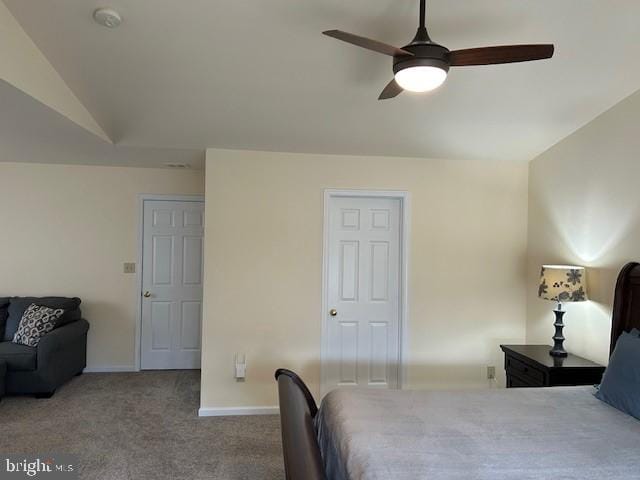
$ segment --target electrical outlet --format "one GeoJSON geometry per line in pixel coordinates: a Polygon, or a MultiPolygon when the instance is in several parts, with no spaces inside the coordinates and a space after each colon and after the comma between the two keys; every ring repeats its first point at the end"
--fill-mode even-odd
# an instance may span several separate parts
{"type": "Polygon", "coordinates": [[[492,380],[494,380],[496,377],[496,371],[495,366],[488,366],[487,369],[487,379],[492,380]]]}
{"type": "Polygon", "coordinates": [[[123,265],[123,273],[128,274],[132,274],[136,272],[136,264],[132,262],[125,262],[123,265]]]}
{"type": "Polygon", "coordinates": [[[238,380],[243,380],[246,376],[246,354],[235,354],[235,378],[238,380]]]}

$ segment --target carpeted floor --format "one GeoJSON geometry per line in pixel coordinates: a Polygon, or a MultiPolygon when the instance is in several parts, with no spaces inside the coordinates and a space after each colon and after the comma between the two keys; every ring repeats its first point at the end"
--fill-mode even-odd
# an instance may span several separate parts
{"type": "Polygon", "coordinates": [[[199,418],[196,413],[199,405],[200,374],[196,371],[159,371],[135,373],[95,373],[82,375],[58,390],[51,399],[37,399],[30,397],[5,397],[0,403],[0,454],[51,454],[70,453],[79,455],[80,478],[101,480],[220,479],[284,479],[278,416],[211,417],[199,418]]]}

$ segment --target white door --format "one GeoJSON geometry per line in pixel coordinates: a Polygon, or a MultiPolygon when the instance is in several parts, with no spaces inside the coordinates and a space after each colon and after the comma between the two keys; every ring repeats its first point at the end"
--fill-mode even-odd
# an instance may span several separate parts
{"type": "Polygon", "coordinates": [[[399,388],[400,355],[399,346],[400,337],[401,253],[401,200],[396,198],[372,197],[335,197],[331,196],[328,207],[328,241],[325,259],[327,263],[326,309],[323,365],[323,393],[340,386],[399,388]]]}
{"type": "Polygon", "coordinates": [[[168,201],[144,200],[143,220],[142,311],[141,346],[141,369],[199,369],[201,360],[201,333],[203,260],[204,204],[200,201],[168,201]]]}

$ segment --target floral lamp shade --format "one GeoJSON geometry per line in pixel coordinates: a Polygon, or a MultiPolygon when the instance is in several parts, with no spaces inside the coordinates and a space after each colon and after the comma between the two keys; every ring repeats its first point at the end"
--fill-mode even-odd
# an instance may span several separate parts
{"type": "Polygon", "coordinates": [[[557,301],[557,303],[587,301],[585,271],[584,267],[574,266],[552,265],[543,265],[541,271],[538,295],[541,299],[557,301]]]}

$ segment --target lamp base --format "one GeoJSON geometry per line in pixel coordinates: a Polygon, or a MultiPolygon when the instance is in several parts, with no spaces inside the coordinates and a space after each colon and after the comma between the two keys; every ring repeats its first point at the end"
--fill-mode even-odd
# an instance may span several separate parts
{"type": "Polygon", "coordinates": [[[565,358],[568,356],[568,352],[563,349],[561,346],[559,350],[558,349],[557,351],[555,347],[549,351],[549,355],[553,357],[560,358],[565,358]]]}
{"type": "Polygon", "coordinates": [[[550,355],[554,357],[567,357],[569,353],[564,350],[563,345],[565,338],[563,335],[563,331],[564,325],[563,320],[563,316],[565,312],[561,310],[554,310],[555,316],[555,323],[554,321],[555,333],[553,337],[554,345],[549,352],[550,355]]]}

